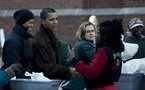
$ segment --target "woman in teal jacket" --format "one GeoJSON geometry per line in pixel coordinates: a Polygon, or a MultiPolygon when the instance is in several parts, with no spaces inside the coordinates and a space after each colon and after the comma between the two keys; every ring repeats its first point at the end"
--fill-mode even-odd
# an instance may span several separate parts
{"type": "MultiPolygon", "coordinates": [[[[94,54],[96,50],[96,45],[93,43],[96,38],[96,29],[94,25],[90,22],[88,21],[86,21],[82,23],[78,29],[76,33],[76,38],[77,40],[75,44],[74,49],[75,56],[73,60],[72,61],[73,66],[75,66],[76,63],[80,60],[84,60],[85,65],[86,64],[89,64],[90,60],[92,59],[94,54]]],[[[82,78],[84,77],[72,77],[69,84],[68,85],[63,88],[65,89],[78,90],[82,90],[87,87],[86,86],[84,79],[82,78]]]]}

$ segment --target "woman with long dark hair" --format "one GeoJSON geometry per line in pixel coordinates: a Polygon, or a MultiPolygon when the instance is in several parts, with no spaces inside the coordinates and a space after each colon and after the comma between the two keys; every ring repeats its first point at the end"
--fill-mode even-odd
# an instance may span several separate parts
{"type": "MultiPolygon", "coordinates": [[[[89,64],[85,64],[84,61],[85,60],[81,60],[75,65],[76,69],[81,75],[85,77],[85,80],[88,87],[87,86],[87,90],[117,90],[117,89],[113,82],[117,80],[113,79],[117,76],[112,76],[113,70],[112,71],[113,63],[114,58],[110,58],[117,54],[118,53],[120,54],[123,50],[124,52],[124,46],[121,40],[121,34],[123,34],[123,28],[122,23],[120,19],[112,19],[114,20],[109,20],[102,22],[99,26],[99,30],[98,28],[99,33],[98,33],[99,35],[97,43],[98,50],[96,52],[93,58],[89,64]]],[[[119,70],[120,70],[119,74],[120,74],[121,70],[121,59],[119,62],[118,60],[116,65],[120,66],[119,70]]],[[[120,75],[119,76],[118,74],[117,79],[118,79],[120,75]]]]}

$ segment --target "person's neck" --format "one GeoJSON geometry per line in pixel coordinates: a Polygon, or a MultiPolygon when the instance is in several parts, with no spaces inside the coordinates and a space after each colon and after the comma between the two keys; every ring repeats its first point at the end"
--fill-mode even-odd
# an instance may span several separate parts
{"type": "Polygon", "coordinates": [[[93,43],[93,40],[89,40],[85,39],[87,41],[93,43]]]}
{"type": "Polygon", "coordinates": [[[49,32],[53,32],[54,31],[50,29],[45,26],[46,25],[41,24],[41,26],[45,31],[49,32]]]}

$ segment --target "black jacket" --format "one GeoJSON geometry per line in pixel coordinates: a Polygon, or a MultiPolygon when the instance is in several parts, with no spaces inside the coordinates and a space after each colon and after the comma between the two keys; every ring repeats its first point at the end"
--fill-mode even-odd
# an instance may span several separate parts
{"type": "Polygon", "coordinates": [[[33,54],[31,40],[30,42],[29,38],[33,38],[33,36],[26,31],[26,29],[21,26],[16,24],[13,29],[8,38],[5,42],[4,45],[2,58],[4,63],[4,66],[1,68],[4,69],[10,66],[11,64],[16,63],[23,63],[21,64],[25,67],[27,67],[29,61],[32,57],[33,54]]]}

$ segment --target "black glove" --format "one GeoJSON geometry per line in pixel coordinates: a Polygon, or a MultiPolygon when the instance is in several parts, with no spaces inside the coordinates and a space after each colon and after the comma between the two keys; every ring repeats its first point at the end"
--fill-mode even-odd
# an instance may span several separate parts
{"type": "Polygon", "coordinates": [[[13,64],[9,67],[14,71],[14,72],[16,76],[16,78],[25,78],[25,70],[22,66],[21,64],[17,63],[13,64]]]}

